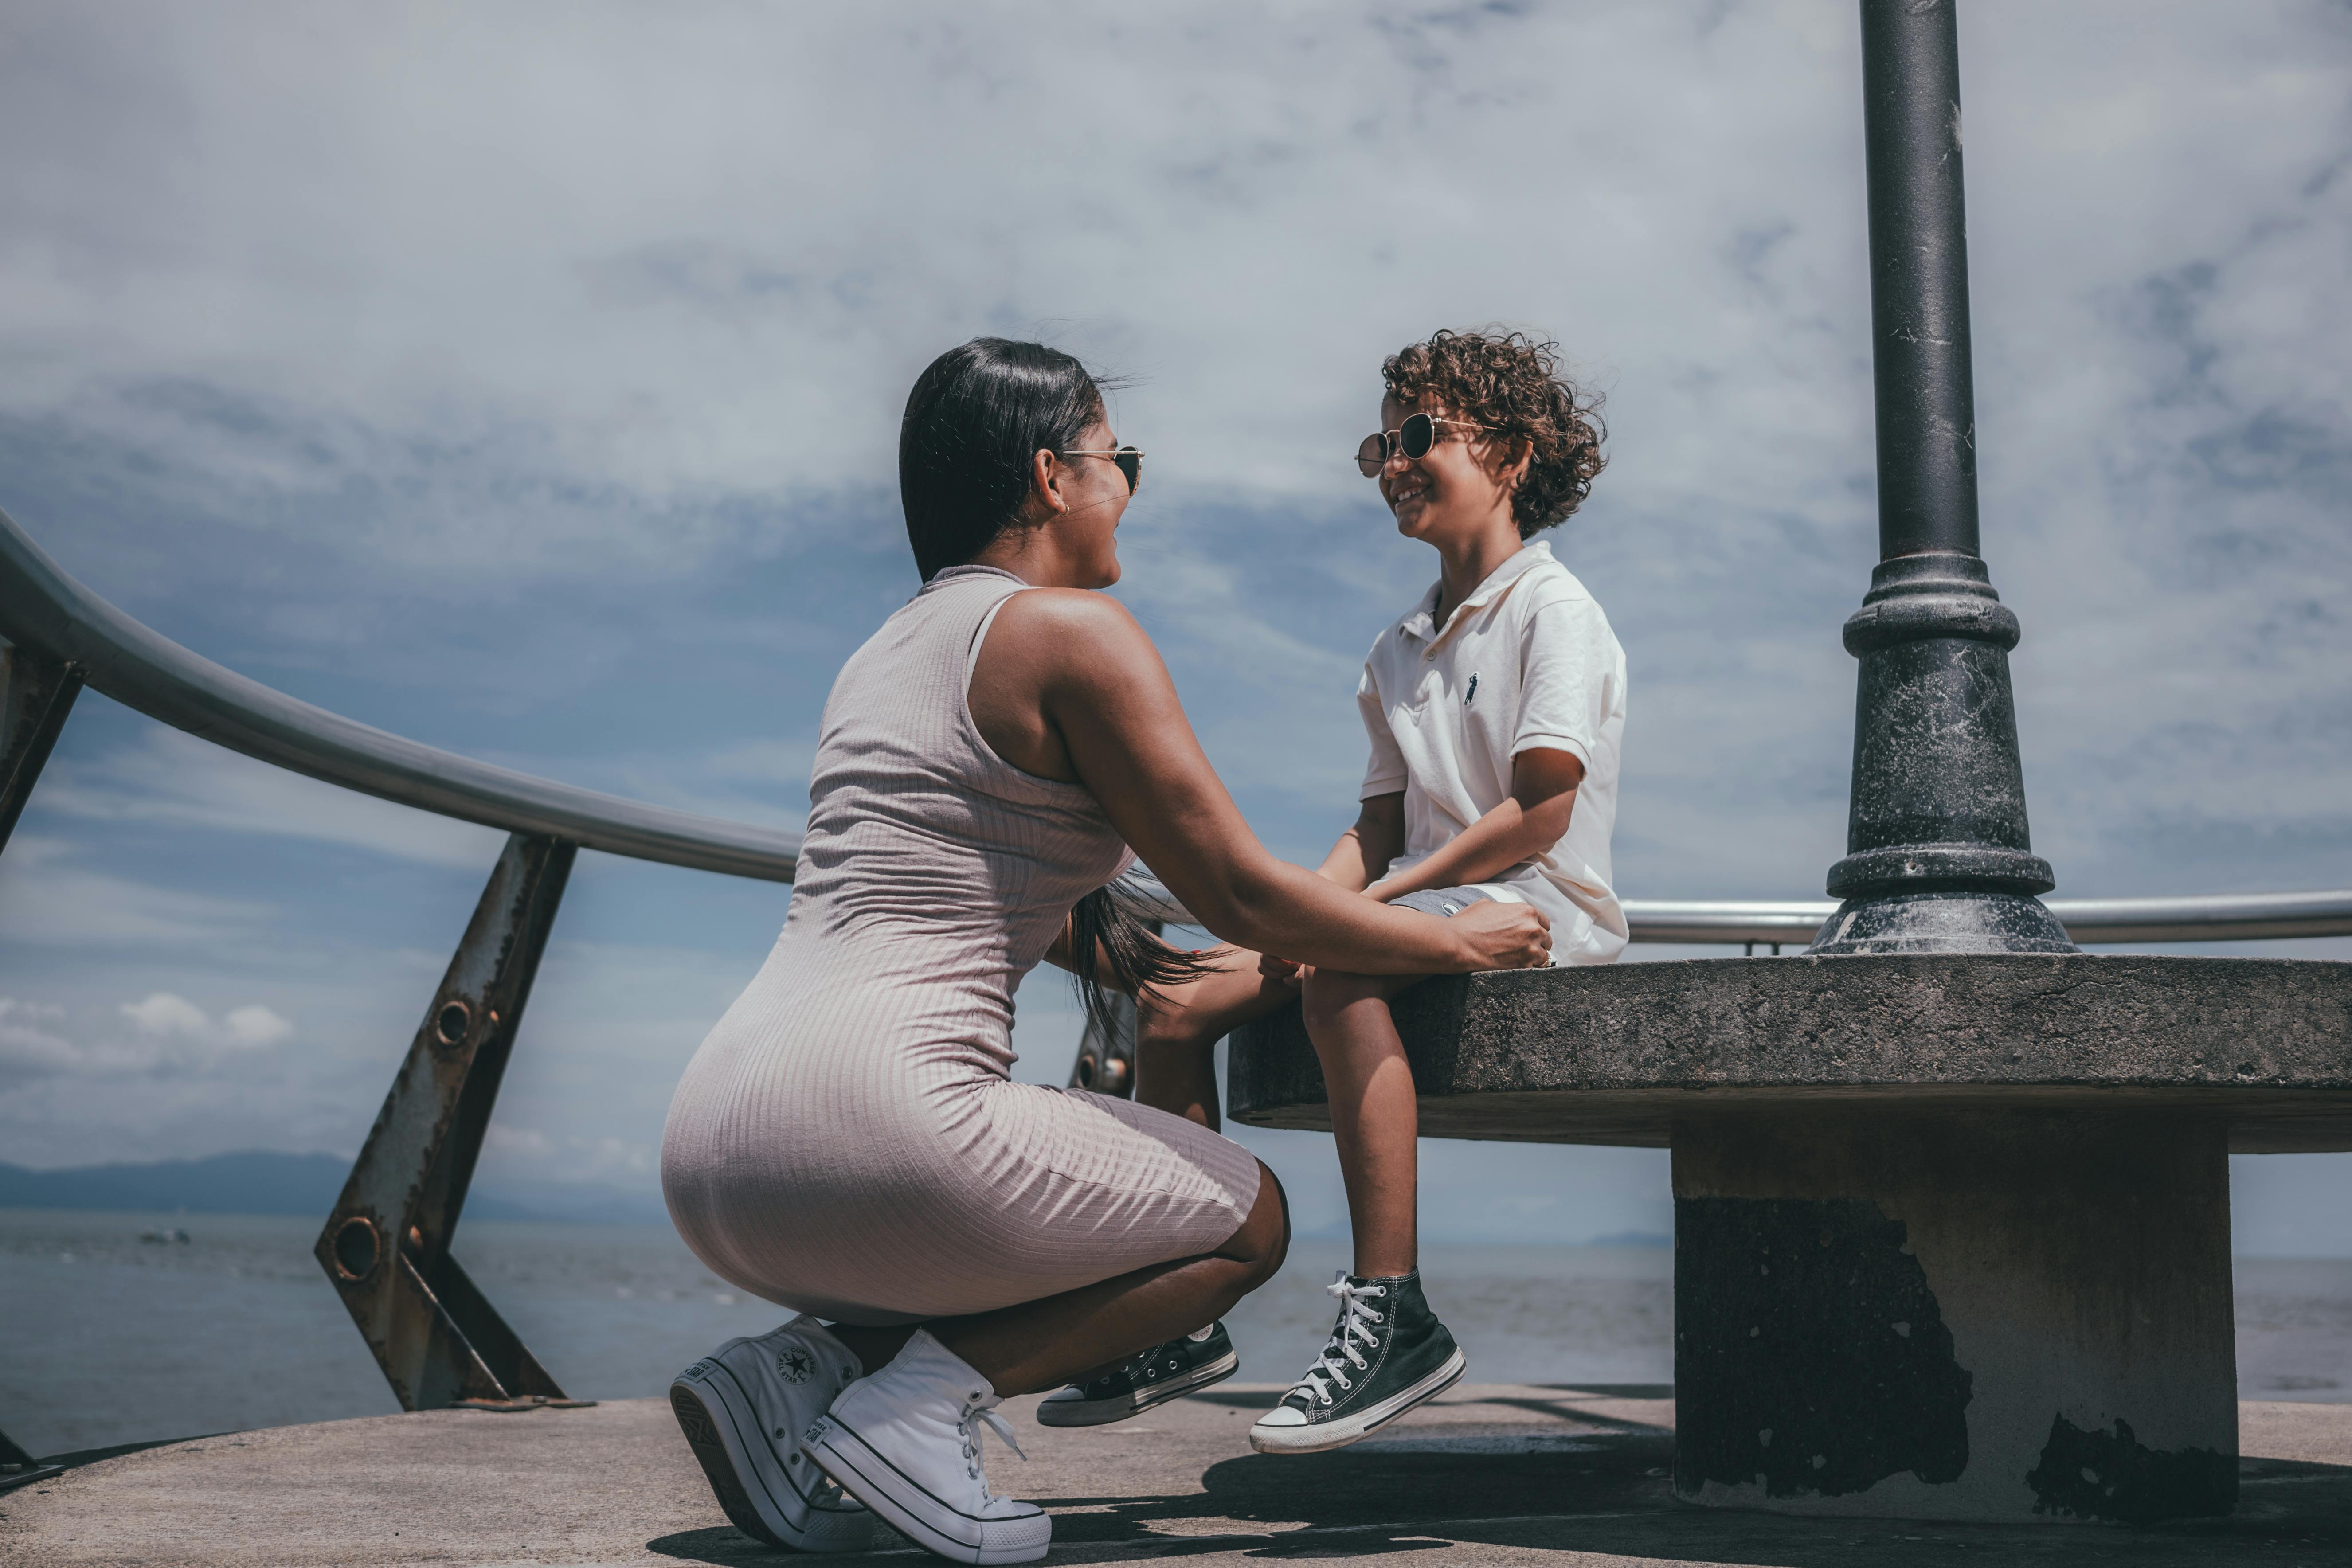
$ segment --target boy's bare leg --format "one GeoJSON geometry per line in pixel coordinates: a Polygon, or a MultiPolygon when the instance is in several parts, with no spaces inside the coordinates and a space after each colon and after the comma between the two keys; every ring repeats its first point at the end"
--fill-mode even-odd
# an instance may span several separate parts
{"type": "Polygon", "coordinates": [[[1355,1274],[1366,1278],[1392,1278],[1411,1273],[1417,1266],[1417,1100],[1409,1066],[1390,1009],[1390,1000],[1424,976],[1366,976],[1316,970],[1306,976],[1304,1017],[1326,1080],[1334,1134],[1350,1212],[1355,1274]]]}
{"type": "Polygon", "coordinates": [[[1139,997],[1137,1050],[1138,1101],[1191,1119],[1214,1131],[1222,1127],[1213,1063],[1214,1044],[1239,1025],[1299,996],[1297,984],[1260,974],[1258,953],[1228,948],[1209,957],[1214,971],[1200,979],[1139,997]]]}

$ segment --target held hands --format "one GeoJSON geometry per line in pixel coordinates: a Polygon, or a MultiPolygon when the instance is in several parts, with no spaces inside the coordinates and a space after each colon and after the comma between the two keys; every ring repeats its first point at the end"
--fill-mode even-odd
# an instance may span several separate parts
{"type": "Polygon", "coordinates": [[[1488,900],[1473,904],[1449,919],[1447,926],[1463,946],[1463,971],[1542,967],[1550,963],[1549,921],[1543,912],[1530,904],[1488,900]]]}

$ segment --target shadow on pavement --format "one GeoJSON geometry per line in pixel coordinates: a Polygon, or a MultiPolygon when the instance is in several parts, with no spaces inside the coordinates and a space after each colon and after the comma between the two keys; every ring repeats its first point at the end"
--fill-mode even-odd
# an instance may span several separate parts
{"type": "MultiPolygon", "coordinates": [[[[1535,1433],[1519,1426],[1414,1428],[1328,1455],[1234,1457],[1209,1466],[1194,1488],[1159,1495],[1032,1497],[1056,1514],[1055,1561],[1100,1562],[1237,1553],[1253,1558],[1370,1558],[1485,1547],[1614,1554],[1674,1563],[1770,1565],[1774,1568],[1877,1568],[1883,1564],[2073,1563],[2107,1562],[2220,1568],[2243,1563],[2352,1562],[2352,1468],[2254,1458],[2242,1464],[2241,1509],[2233,1518],[2133,1529],[2105,1525],[1986,1526],[1843,1519],[1813,1520],[1692,1509],[1671,1496],[1672,1436],[1666,1431],[1535,1433]]],[[[720,1565],[782,1561],[782,1557],[727,1528],[667,1535],[646,1543],[649,1552],[683,1561],[720,1565]]],[[[904,1545],[885,1531],[877,1547],[904,1545]]]]}

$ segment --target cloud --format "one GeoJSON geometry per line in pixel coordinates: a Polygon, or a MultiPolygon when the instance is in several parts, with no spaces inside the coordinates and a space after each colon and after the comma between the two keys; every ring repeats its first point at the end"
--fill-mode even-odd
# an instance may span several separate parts
{"type": "Polygon", "coordinates": [[[260,1004],[249,1004],[231,1009],[223,1016],[222,1028],[227,1037],[247,1047],[265,1047],[280,1043],[293,1033],[292,1024],[260,1004]]]}
{"type": "MultiPolygon", "coordinates": [[[[927,359],[978,331],[1048,335],[1139,381],[1114,399],[1119,433],[1151,452],[1119,592],[1161,644],[1204,744],[1269,844],[1312,860],[1349,813],[1364,745],[1348,696],[1365,646],[1430,579],[1346,459],[1372,416],[1380,354],[1438,325],[1498,321],[1551,332],[1608,403],[1612,465],[1556,547],[1604,605],[1632,661],[1618,879],[1636,896],[1806,896],[1842,847],[1854,671],[1837,637],[1874,557],[1869,344],[1855,23],[1838,0],[1515,6],[1206,3],[1074,14],[1065,6],[315,8],[295,27],[273,6],[17,5],[0,75],[9,245],[0,248],[0,502],[96,589],[190,647],[337,710],[475,755],[693,809],[792,826],[832,672],[912,588],[892,488],[897,409],[927,359]]],[[[2036,840],[2073,894],[2342,885],[2352,879],[2352,11],[2311,0],[2260,7],[1981,0],[1961,19],[1983,527],[1994,582],[2026,625],[2014,665],[2036,840]]],[[[0,1113],[9,1146],[281,1137],[305,1148],[354,1143],[478,888],[495,837],[273,773],[184,738],[127,729],[86,698],[0,869],[0,982],[29,997],[68,959],[86,967],[68,1016],[0,1017],[14,1052],[173,1047],[116,1012],[126,994],[193,996],[223,1038],[249,994],[302,1019],[304,1051],[224,1058],[213,1075],[74,1099],[47,1078],[0,1113]],[[214,997],[205,967],[253,990],[214,997]]],[[[781,905],[686,874],[629,876],[583,858],[500,1108],[579,1171],[650,1150],[683,1057],[756,964],[781,905]]],[[[1076,1025],[1033,984],[1024,1072],[1058,1079],[1076,1025]]]]}
{"type": "Polygon", "coordinates": [[[90,847],[73,841],[19,832],[0,859],[0,934],[19,943],[52,949],[79,945],[189,947],[248,937],[276,913],[270,906],[253,900],[188,892],[76,865],[90,847]]]}
{"type": "Polygon", "coordinates": [[[515,1161],[533,1161],[546,1158],[555,1150],[554,1141],[542,1131],[493,1121],[486,1131],[483,1148],[485,1156],[515,1161]]]}
{"type": "Polygon", "coordinates": [[[312,839],[446,866],[483,868],[495,860],[506,836],[499,831],[394,804],[285,771],[161,725],[144,727],[134,743],[113,749],[94,763],[66,763],[41,783],[43,808],[90,821],[152,824],[312,839]]]}
{"type": "Polygon", "coordinates": [[[200,1036],[210,1032],[212,1023],[205,1013],[182,997],[167,993],[157,993],[140,1002],[121,1005],[121,1012],[147,1034],[162,1037],[176,1034],[200,1036]]]}
{"type": "MultiPolygon", "coordinates": [[[[915,366],[972,330],[1045,331],[1143,380],[1118,402],[1155,476],[1130,519],[1128,596],[1167,646],[1213,758],[1299,855],[1347,798],[1360,756],[1342,693],[1365,642],[1427,574],[1391,539],[1345,457],[1370,415],[1379,353],[1435,323],[1497,320],[1554,331],[1611,402],[1613,465],[1560,547],[1607,605],[1634,660],[1623,864],[1661,893],[1810,892],[1835,843],[1853,671],[1834,639],[1870,561],[1871,452],[1855,45],[1848,9],[1795,0],[1730,6],[1192,8],[1078,20],[1049,8],[916,8],[792,18],[693,6],[656,23],[623,10],[327,14],[291,34],[237,6],[208,18],[39,7],[4,109],[83,131],[15,139],[18,243],[1,262],[0,351],[23,371],[0,395],[27,461],[109,475],[96,510],[157,510],[221,550],[272,654],[527,714],[585,700],[690,626],[692,677],[749,698],[781,605],[757,596],[711,613],[702,586],[782,561],[828,589],[898,574],[887,494],[895,406],[915,366]],[[1038,169],[1070,198],[1024,220],[1038,169]]],[[[1996,582],[2026,616],[2020,702],[2039,823],[2073,890],[2137,890],[2151,843],[2212,837],[2225,819],[2305,846],[2352,837],[2334,782],[2352,758],[2341,477],[2352,450],[2346,18],[2315,3],[2252,12],[1977,6],[1963,25],[1986,537],[1996,582]]],[[[571,742],[570,765],[654,799],[791,826],[799,781],[741,778],[709,731],[650,752],[613,732],[571,742]]],[[[443,829],[219,784],[146,808],[363,839],[479,864],[443,829]]],[[[110,521],[110,570],[167,599],[204,554],[110,521]]],[[[790,679],[820,689],[852,616],[795,595],[784,617],[829,629],[790,679]]]]}
{"type": "Polygon", "coordinates": [[[159,990],[137,1001],[120,1004],[114,1012],[132,1026],[127,1032],[90,1019],[88,1032],[70,1038],[62,1023],[68,1010],[57,1004],[33,1004],[0,995],[0,1058],[22,1074],[112,1079],[206,1075],[254,1052],[267,1051],[291,1037],[294,1026],[266,1005],[254,1002],[235,1006],[218,1019],[182,995],[159,990]]]}
{"type": "Polygon", "coordinates": [[[13,998],[0,996],[0,1056],[20,1068],[57,1070],[70,1067],[80,1058],[76,1047],[63,1037],[33,1023],[32,1019],[56,1016],[59,1009],[26,1004],[13,998]]]}

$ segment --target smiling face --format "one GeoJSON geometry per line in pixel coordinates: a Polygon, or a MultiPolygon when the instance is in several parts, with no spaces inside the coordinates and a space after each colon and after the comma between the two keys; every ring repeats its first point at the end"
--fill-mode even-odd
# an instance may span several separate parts
{"type": "MultiPolygon", "coordinates": [[[[1064,585],[1094,588],[1107,587],[1118,582],[1122,573],[1117,553],[1115,532],[1131,495],[1126,477],[1117,464],[1106,457],[1059,455],[1053,472],[1055,489],[1066,507],[1043,520],[1054,533],[1056,551],[1071,578],[1064,585]]],[[[1098,419],[1087,427],[1072,449],[1095,453],[1115,451],[1120,444],[1107,420],[1098,419]]]]}
{"type": "MultiPolygon", "coordinates": [[[[1394,450],[1377,476],[1381,492],[1391,508],[1401,534],[1438,545],[1493,530],[1498,514],[1507,519],[1511,505],[1511,483],[1525,463],[1503,460],[1480,433],[1457,423],[1438,426],[1438,439],[1426,455],[1417,460],[1394,450]]],[[[1413,413],[1427,413],[1442,419],[1452,416],[1435,398],[1425,396],[1407,404],[1391,395],[1381,405],[1381,430],[1396,430],[1413,413]]]]}

